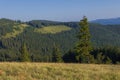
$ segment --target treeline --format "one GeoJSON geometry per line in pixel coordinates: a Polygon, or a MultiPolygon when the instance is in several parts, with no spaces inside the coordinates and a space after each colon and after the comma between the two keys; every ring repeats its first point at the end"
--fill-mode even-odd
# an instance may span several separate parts
{"type": "MultiPolygon", "coordinates": [[[[20,53],[19,54],[15,54],[11,52],[13,51],[9,52],[9,54],[4,53],[4,49],[3,52],[3,54],[0,54],[0,61],[4,62],[5,61],[11,61],[9,62],[13,61],[22,62],[26,61],[35,62],[58,62],[73,63],[78,63],[77,59],[76,58],[77,54],[75,50],[73,49],[74,50],[69,50],[68,52],[63,55],[59,47],[53,47],[53,53],[50,55],[31,55],[30,52],[27,51],[27,56],[25,52],[25,55],[27,57],[23,57],[24,54],[20,53]]],[[[90,53],[90,54],[92,57],[91,61],[89,63],[104,64],[120,64],[120,49],[119,47],[107,46],[105,47],[94,48],[90,53]]],[[[20,49],[24,50],[23,48],[20,49]]],[[[28,50],[27,47],[26,50],[28,50]]],[[[21,52],[21,50],[19,51],[21,52]]]]}
{"type": "MultiPolygon", "coordinates": [[[[92,55],[90,62],[89,63],[104,64],[120,64],[120,48],[118,47],[111,46],[108,46],[104,47],[94,48],[90,53],[91,57],[92,55]]],[[[76,54],[74,50],[70,50],[69,52],[64,55],[63,54],[62,60],[63,58],[64,62],[69,63],[75,63],[73,62],[77,63],[76,56],[76,54]]]]}
{"type": "Polygon", "coordinates": [[[55,25],[64,25],[74,28],[79,26],[79,23],[77,22],[60,22],[54,21],[40,20],[33,20],[25,23],[32,26],[32,27],[39,28],[46,26],[55,25]]]}

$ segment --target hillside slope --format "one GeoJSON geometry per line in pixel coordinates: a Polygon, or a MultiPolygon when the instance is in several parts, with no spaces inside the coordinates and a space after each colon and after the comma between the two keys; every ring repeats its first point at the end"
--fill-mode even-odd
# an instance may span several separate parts
{"type": "MultiPolygon", "coordinates": [[[[15,21],[6,19],[0,19],[0,61],[4,61],[5,56],[6,57],[9,59],[7,59],[8,61],[19,60],[20,51],[21,45],[25,42],[31,55],[33,61],[51,61],[51,56],[54,44],[58,45],[60,49],[63,54],[67,52],[67,51],[71,49],[76,45],[76,40],[77,42],[76,36],[79,30],[79,27],[77,22],[60,22],[40,21],[34,22],[34,23],[30,21],[25,23],[15,21]],[[55,34],[52,34],[53,33],[55,34]]],[[[120,46],[120,25],[106,25],[94,24],[90,24],[91,39],[94,46],[112,45],[119,46],[120,46]]]]}

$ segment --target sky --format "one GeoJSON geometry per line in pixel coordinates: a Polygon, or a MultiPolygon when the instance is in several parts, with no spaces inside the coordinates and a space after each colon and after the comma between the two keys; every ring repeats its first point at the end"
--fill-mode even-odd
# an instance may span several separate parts
{"type": "Polygon", "coordinates": [[[88,18],[88,20],[102,19],[109,18],[113,18],[120,17],[120,0],[0,0],[0,18],[7,18],[17,20],[29,21],[30,20],[45,20],[62,21],[79,21],[83,16],[87,16],[88,18]]]}

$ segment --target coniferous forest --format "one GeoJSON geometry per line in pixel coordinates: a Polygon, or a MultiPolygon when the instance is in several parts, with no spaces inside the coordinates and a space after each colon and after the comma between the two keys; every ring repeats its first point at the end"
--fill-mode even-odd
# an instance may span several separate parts
{"type": "Polygon", "coordinates": [[[87,18],[85,17],[79,22],[59,22],[55,21],[39,20],[34,20],[26,22],[25,22],[18,20],[13,20],[2,18],[4,19],[0,19],[0,61],[8,61],[13,62],[11,61],[22,62],[28,61],[35,62],[56,62],[75,63],[88,63],[107,64],[119,64],[120,62],[120,36],[119,32],[120,28],[120,25],[105,25],[94,23],[92,23],[88,22],[87,18]]]}

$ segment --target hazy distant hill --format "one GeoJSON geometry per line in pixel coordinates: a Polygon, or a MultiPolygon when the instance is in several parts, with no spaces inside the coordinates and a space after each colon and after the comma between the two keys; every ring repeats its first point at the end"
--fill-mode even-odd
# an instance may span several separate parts
{"type": "Polygon", "coordinates": [[[110,19],[99,19],[91,21],[93,23],[97,23],[105,25],[109,25],[107,24],[111,25],[120,24],[120,18],[112,18],[110,19]]]}

